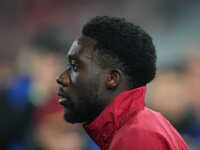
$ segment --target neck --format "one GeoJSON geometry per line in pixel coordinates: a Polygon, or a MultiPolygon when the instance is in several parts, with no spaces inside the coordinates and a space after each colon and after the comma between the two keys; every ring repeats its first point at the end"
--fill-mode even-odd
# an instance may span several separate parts
{"type": "Polygon", "coordinates": [[[112,90],[114,91],[108,91],[107,95],[110,96],[106,99],[105,100],[105,107],[110,104],[113,99],[117,96],[120,94],[118,93],[121,93],[125,91],[130,90],[130,88],[124,84],[118,87],[117,88],[117,89],[112,90]]]}
{"type": "Polygon", "coordinates": [[[95,120],[89,124],[85,124],[83,125],[85,129],[89,135],[101,148],[103,150],[107,149],[111,141],[114,134],[118,132],[115,132],[119,129],[130,119],[139,111],[145,107],[144,99],[145,97],[146,90],[146,86],[126,91],[124,90],[120,90],[124,92],[118,94],[113,100],[95,120]]]}

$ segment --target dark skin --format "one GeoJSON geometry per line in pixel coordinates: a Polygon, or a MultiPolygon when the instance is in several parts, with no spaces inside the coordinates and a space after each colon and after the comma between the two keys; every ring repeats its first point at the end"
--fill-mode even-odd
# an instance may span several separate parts
{"type": "Polygon", "coordinates": [[[64,117],[66,121],[73,123],[89,123],[95,119],[103,110],[119,93],[123,91],[128,90],[128,82],[125,77],[124,73],[118,68],[102,68],[98,62],[98,56],[96,56],[93,48],[96,42],[96,41],[90,38],[82,35],[79,39],[74,41],[72,45],[67,54],[67,66],[64,72],[62,72],[56,80],[59,85],[58,95],[62,98],[59,101],[59,103],[64,106],[64,117]]]}

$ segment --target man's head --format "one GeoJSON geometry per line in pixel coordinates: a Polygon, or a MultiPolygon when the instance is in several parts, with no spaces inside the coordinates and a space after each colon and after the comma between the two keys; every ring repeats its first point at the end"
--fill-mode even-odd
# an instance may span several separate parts
{"type": "Polygon", "coordinates": [[[58,77],[57,82],[61,85],[59,89],[59,94],[62,98],[59,102],[65,106],[65,119],[68,121],[73,123],[78,122],[89,122],[95,119],[100,113],[109,103],[113,98],[123,91],[141,86],[146,84],[154,78],[156,70],[156,58],[155,49],[150,36],[138,26],[128,22],[123,19],[112,17],[97,17],[91,20],[83,27],[81,36],[76,40],[75,40],[67,54],[67,59],[68,65],[63,73],[58,77]]]}

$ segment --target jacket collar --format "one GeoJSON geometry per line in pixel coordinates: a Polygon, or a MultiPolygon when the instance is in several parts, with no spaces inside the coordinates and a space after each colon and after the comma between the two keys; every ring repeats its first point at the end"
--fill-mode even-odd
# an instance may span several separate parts
{"type": "Polygon", "coordinates": [[[91,138],[95,141],[97,145],[101,147],[102,150],[106,149],[109,145],[115,132],[116,131],[120,128],[132,117],[140,110],[144,108],[145,104],[144,102],[146,90],[146,86],[143,86],[138,88],[122,92],[115,98],[93,122],[88,125],[83,126],[91,138]]]}

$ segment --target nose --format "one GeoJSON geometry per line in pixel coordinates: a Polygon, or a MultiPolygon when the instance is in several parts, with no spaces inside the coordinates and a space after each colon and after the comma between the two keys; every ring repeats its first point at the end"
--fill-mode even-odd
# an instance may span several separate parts
{"type": "Polygon", "coordinates": [[[57,78],[56,76],[56,81],[58,84],[62,84],[61,79],[60,81],[60,76],[58,76],[57,78]]]}
{"type": "Polygon", "coordinates": [[[65,71],[59,75],[56,79],[56,82],[61,85],[64,86],[68,87],[70,84],[69,74],[68,71],[65,71]]]}

